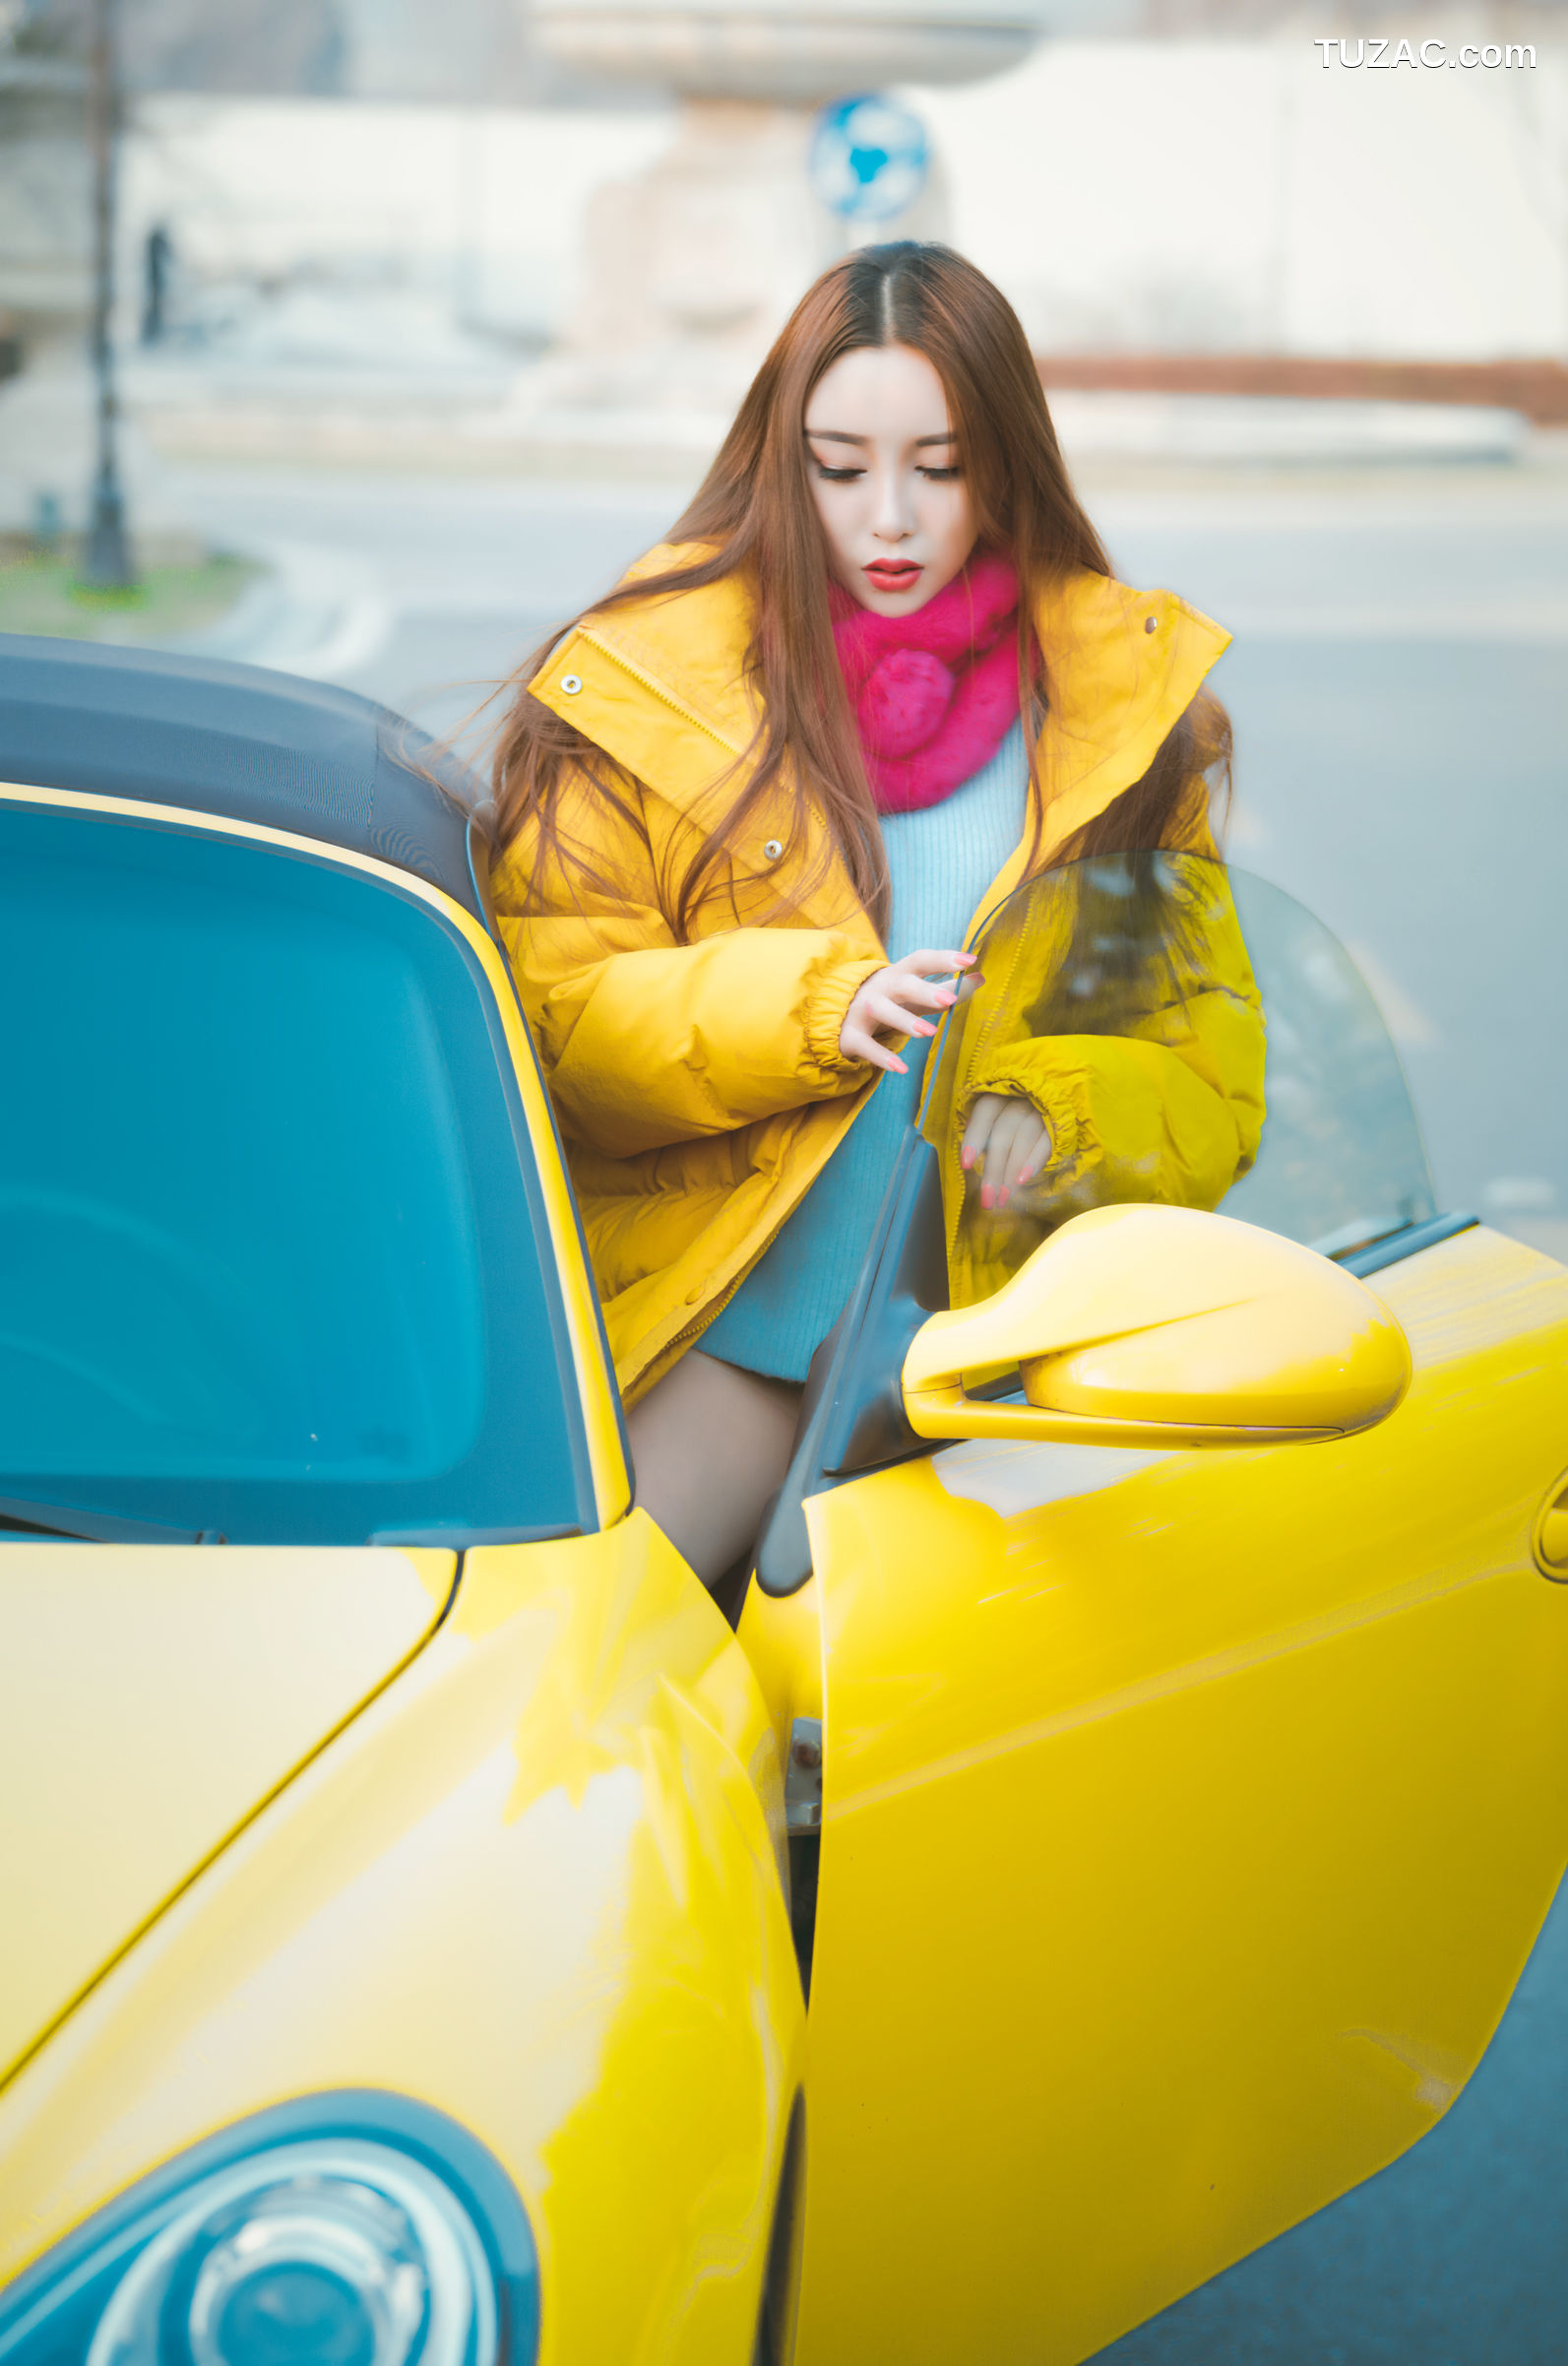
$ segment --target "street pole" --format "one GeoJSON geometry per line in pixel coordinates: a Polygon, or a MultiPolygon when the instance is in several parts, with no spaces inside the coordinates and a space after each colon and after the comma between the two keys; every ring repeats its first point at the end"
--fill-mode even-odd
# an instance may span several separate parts
{"type": "Polygon", "coordinates": [[[117,407],[112,341],[117,154],[120,100],[116,32],[117,0],[92,0],[88,95],[88,127],[94,178],[94,291],[92,350],[96,392],[96,459],[83,575],[85,584],[106,590],[131,588],[135,583],[117,465],[117,407]]]}

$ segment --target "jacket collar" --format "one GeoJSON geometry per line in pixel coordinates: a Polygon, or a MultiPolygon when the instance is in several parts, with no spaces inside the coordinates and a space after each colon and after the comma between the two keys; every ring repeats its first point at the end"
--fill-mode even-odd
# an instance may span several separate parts
{"type": "MultiPolygon", "coordinates": [[[[649,788],[696,819],[735,794],[734,771],[756,732],[760,711],[743,668],[752,628],[753,597],[743,578],[732,576],[711,585],[590,618],[571,635],[530,685],[533,692],[649,788]]],[[[1045,809],[1042,845],[1045,854],[1093,819],[1145,770],[1228,642],[1228,633],[1168,591],[1140,592],[1089,571],[1077,571],[1052,588],[1035,609],[1035,630],[1047,662],[1050,708],[1036,751],[1035,769],[1045,809]]],[[[695,546],[660,544],[635,564],[629,581],[696,556],[695,546]]],[[[1022,842],[992,889],[1005,894],[1023,874],[1027,849],[1022,842]]]]}

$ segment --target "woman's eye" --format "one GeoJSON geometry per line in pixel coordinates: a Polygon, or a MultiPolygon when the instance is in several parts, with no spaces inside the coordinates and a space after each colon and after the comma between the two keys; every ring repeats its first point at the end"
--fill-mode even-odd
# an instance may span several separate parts
{"type": "Polygon", "coordinates": [[[856,480],[864,475],[864,470],[851,468],[836,469],[819,462],[817,465],[820,480],[834,482],[848,482],[856,480]]]}
{"type": "Polygon", "coordinates": [[[940,482],[955,480],[962,475],[960,465],[955,464],[944,467],[922,468],[919,473],[929,481],[940,482]]]}

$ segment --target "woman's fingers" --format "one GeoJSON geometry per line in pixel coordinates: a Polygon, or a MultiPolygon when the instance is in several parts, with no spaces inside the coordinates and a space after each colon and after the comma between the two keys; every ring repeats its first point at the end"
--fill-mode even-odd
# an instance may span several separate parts
{"type": "Polygon", "coordinates": [[[1030,1105],[1011,1100],[998,1119],[992,1133],[980,1204],[1004,1209],[1008,1204],[1013,1190],[1021,1181],[1026,1152],[1037,1139],[1037,1121],[1030,1105]]]}
{"type": "Polygon", "coordinates": [[[1050,1136],[1044,1122],[1031,1104],[1019,1101],[1012,1134],[1006,1148],[1005,1161],[998,1165],[997,1183],[1004,1207],[1013,1191],[1028,1187],[1050,1158],[1050,1136]]]}
{"type": "Polygon", "coordinates": [[[945,1012],[958,999],[952,989],[934,982],[931,973],[957,974],[972,967],[974,956],[958,949],[919,949],[865,980],[850,1002],[840,1035],[840,1051],[846,1057],[861,1059],[893,1073],[908,1074],[906,1063],[875,1041],[875,1029],[929,1039],[936,1029],[917,1014],[923,1010],[945,1012]]]}
{"type": "Polygon", "coordinates": [[[959,972],[972,967],[977,956],[969,952],[951,949],[921,949],[903,957],[891,967],[896,971],[908,971],[917,977],[934,977],[950,972],[959,972]]]}
{"type": "Polygon", "coordinates": [[[842,1025],[839,1041],[841,1054],[847,1058],[861,1060],[892,1073],[907,1074],[907,1064],[877,1041],[873,1031],[884,1026],[896,1033],[929,1035],[934,1031],[922,1021],[914,1019],[882,991],[890,973],[884,969],[865,981],[852,998],[842,1025]]]}
{"type": "Polygon", "coordinates": [[[976,1097],[961,1148],[961,1163],[966,1170],[979,1169],[983,1177],[979,1203],[986,1209],[1007,1207],[1014,1191],[1034,1181],[1049,1159],[1051,1144],[1048,1126],[1031,1103],[1015,1096],[984,1095],[976,1097]]]}
{"type": "Polygon", "coordinates": [[[1043,1121],[1032,1104],[1020,1100],[1013,1105],[1014,1113],[1013,1129],[1006,1148],[1005,1163],[998,1177],[999,1182],[1018,1185],[1032,1180],[1048,1151],[1049,1135],[1043,1121]]]}
{"type": "Polygon", "coordinates": [[[981,1208],[1002,1208],[1007,1204],[1016,1164],[1015,1145],[1018,1133],[1018,1103],[1010,1100],[1005,1103],[994,1123],[987,1147],[981,1194],[981,1208]]]}
{"type": "MultiPolygon", "coordinates": [[[[907,1063],[877,1039],[882,1030],[921,1039],[934,1037],[935,1027],[918,1014],[923,1010],[946,1011],[958,998],[952,988],[934,982],[940,975],[958,976],[973,968],[974,955],[951,948],[921,948],[864,980],[849,1006],[839,1038],[843,1054],[891,1073],[908,1074],[907,1063]]],[[[981,1094],[972,1103],[961,1147],[961,1167],[982,1176],[981,1206],[987,1209],[1005,1209],[1014,1191],[1033,1182],[1051,1155],[1050,1129],[1031,1102],[1017,1095],[981,1094]]]]}
{"type": "Polygon", "coordinates": [[[1022,1186],[1032,1183],[1050,1161],[1052,1144],[1049,1129],[1037,1113],[1031,1112],[1035,1123],[1020,1145],[1019,1164],[1015,1174],[1015,1183],[1022,1186]]]}
{"type": "Polygon", "coordinates": [[[917,978],[907,981],[899,980],[893,991],[912,1006],[945,1011],[953,1007],[959,997],[952,988],[944,983],[917,978]]]}
{"type": "Polygon", "coordinates": [[[954,970],[958,955],[933,953],[917,953],[906,963],[895,964],[873,978],[862,991],[880,991],[906,1009],[945,1010],[952,1007],[957,998],[952,987],[922,973],[921,965],[933,967],[945,964],[949,972],[954,970]]]}
{"type": "Polygon", "coordinates": [[[891,991],[880,991],[874,980],[868,989],[863,990],[865,1011],[874,1025],[887,1027],[899,1032],[929,1038],[935,1033],[934,1027],[915,1013],[891,991]]]}
{"type": "Polygon", "coordinates": [[[847,1057],[860,1060],[889,1072],[902,1075],[908,1073],[907,1063],[894,1053],[878,1042],[867,1026],[856,1024],[851,1017],[846,1020],[840,1039],[841,1051],[847,1057]]]}
{"type": "Polygon", "coordinates": [[[967,1171],[978,1165],[985,1153],[994,1123],[1006,1105],[1002,1096],[991,1094],[977,1095],[972,1105],[961,1147],[961,1165],[967,1171]]]}
{"type": "Polygon", "coordinates": [[[945,1011],[952,1007],[957,997],[950,988],[919,979],[904,977],[895,972],[888,973],[880,986],[873,980],[873,986],[902,1008],[910,1011],[926,1010],[945,1011]]]}

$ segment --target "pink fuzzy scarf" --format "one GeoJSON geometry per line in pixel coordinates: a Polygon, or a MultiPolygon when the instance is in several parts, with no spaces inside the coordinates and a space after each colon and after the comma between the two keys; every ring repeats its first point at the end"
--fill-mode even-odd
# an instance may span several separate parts
{"type": "Polygon", "coordinates": [[[838,585],[831,587],[834,636],[878,811],[895,814],[923,809],[942,800],[992,758],[1020,713],[1017,641],[1018,580],[1010,560],[995,553],[977,557],[921,608],[905,617],[884,617],[860,606],[838,585]]]}

